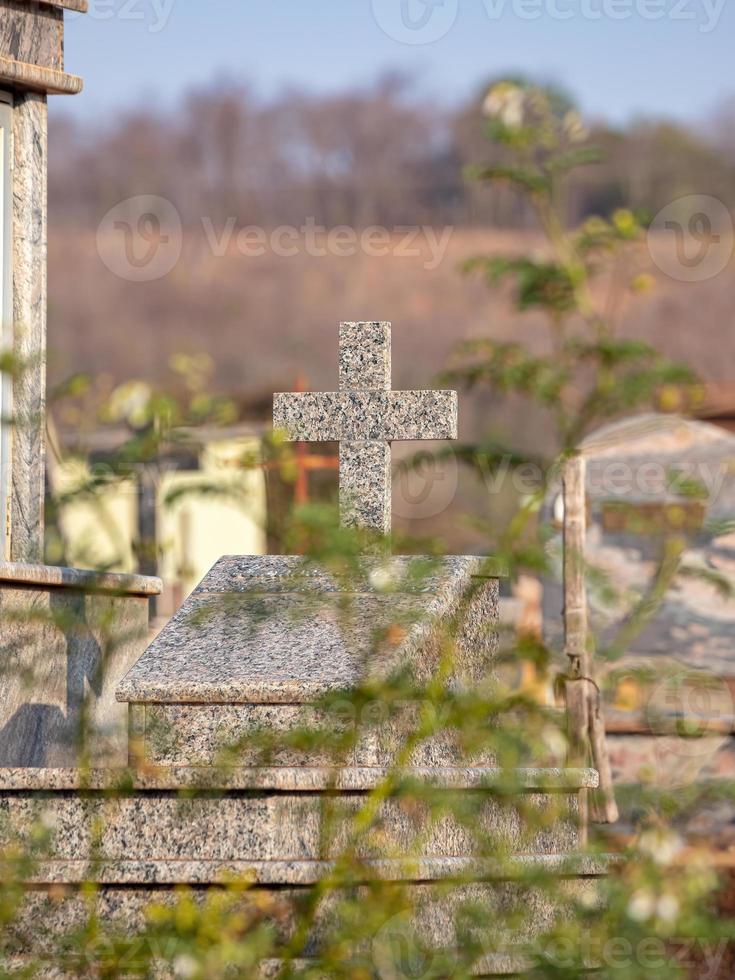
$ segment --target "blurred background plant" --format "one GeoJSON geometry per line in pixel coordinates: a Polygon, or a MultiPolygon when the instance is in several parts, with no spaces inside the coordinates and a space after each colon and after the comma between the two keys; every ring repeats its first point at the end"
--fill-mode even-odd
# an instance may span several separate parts
{"type": "Polygon", "coordinates": [[[498,163],[471,167],[468,175],[492,187],[508,187],[527,202],[544,234],[544,247],[530,253],[473,257],[464,264],[466,274],[481,273],[492,288],[509,283],[517,314],[542,311],[547,324],[547,355],[540,356],[521,341],[500,341],[488,336],[461,343],[455,354],[456,363],[442,379],[470,389],[484,384],[499,393],[519,396],[519,410],[525,413],[527,403],[534,403],[553,425],[548,455],[526,453],[522,446],[498,442],[461,448],[462,460],[474,466],[481,478],[492,479],[500,467],[535,467],[537,485],[499,536],[485,524],[488,539],[512,559],[512,569],[544,570],[543,536],[534,532],[530,542],[525,532],[535,518],[558,472],[554,465],[569,452],[580,449],[584,437],[614,419],[662,405],[686,409],[688,400],[696,398],[695,376],[688,366],[669,360],[647,342],[619,337],[615,324],[626,297],[651,289],[654,281],[643,271],[651,264],[645,255],[645,215],[618,208],[611,217],[589,216],[580,227],[567,225],[567,192],[576,172],[601,161],[601,149],[593,144],[579,114],[562,93],[503,80],[492,87],[484,103],[487,137],[501,151],[498,163]]]}

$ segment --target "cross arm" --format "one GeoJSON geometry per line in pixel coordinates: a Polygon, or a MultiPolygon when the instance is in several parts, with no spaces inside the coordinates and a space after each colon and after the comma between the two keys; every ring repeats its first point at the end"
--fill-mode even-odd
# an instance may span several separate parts
{"type": "Polygon", "coordinates": [[[431,391],[410,391],[362,391],[287,393],[277,393],[274,397],[274,427],[285,431],[289,439],[304,441],[367,441],[440,440],[457,438],[458,401],[456,392],[443,390],[431,391]]]}

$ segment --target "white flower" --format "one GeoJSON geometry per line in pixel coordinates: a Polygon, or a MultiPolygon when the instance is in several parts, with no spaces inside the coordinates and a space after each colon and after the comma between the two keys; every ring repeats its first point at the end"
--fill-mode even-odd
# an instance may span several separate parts
{"type": "Polygon", "coordinates": [[[575,110],[571,110],[566,113],[563,122],[564,131],[568,139],[572,142],[584,142],[589,136],[589,132],[583,122],[581,115],[575,110]]]}
{"type": "Polygon", "coordinates": [[[658,864],[663,866],[670,864],[683,849],[684,843],[681,837],[672,831],[655,829],[643,832],[639,842],[639,850],[644,854],[650,857],[658,864]]]}
{"type": "Polygon", "coordinates": [[[516,129],[523,125],[524,113],[525,94],[522,88],[510,82],[501,82],[493,87],[488,93],[483,104],[483,112],[488,118],[499,119],[507,128],[516,129]]]}
{"type": "Polygon", "coordinates": [[[551,753],[556,757],[563,757],[567,751],[568,747],[567,739],[558,727],[551,725],[547,725],[542,732],[542,740],[551,753]]]}
{"type": "Polygon", "coordinates": [[[369,581],[371,586],[378,591],[383,592],[395,589],[400,583],[404,575],[404,569],[398,562],[389,562],[376,566],[369,574],[369,581]]]}
{"type": "Polygon", "coordinates": [[[147,383],[139,381],[132,381],[119,386],[112,394],[109,401],[109,412],[112,418],[116,420],[126,419],[131,425],[142,425],[148,420],[148,408],[153,391],[147,383]]]}
{"type": "Polygon", "coordinates": [[[174,973],[177,977],[181,977],[185,979],[195,977],[199,970],[199,965],[196,959],[189,954],[179,954],[174,959],[172,964],[174,973]]]}
{"type": "Polygon", "coordinates": [[[589,910],[599,908],[601,904],[601,897],[598,889],[592,888],[588,888],[580,893],[577,899],[580,905],[589,910]]]}
{"type": "Polygon", "coordinates": [[[659,898],[656,908],[657,917],[664,922],[669,923],[676,921],[680,908],[678,899],[673,894],[666,894],[659,898]]]}
{"type": "Polygon", "coordinates": [[[630,918],[638,922],[643,922],[651,918],[654,913],[656,907],[654,897],[649,891],[639,890],[632,895],[627,908],[627,913],[630,918]]]}
{"type": "Polygon", "coordinates": [[[52,831],[56,829],[58,825],[58,816],[53,810],[45,810],[40,817],[40,823],[44,830],[52,831]]]}

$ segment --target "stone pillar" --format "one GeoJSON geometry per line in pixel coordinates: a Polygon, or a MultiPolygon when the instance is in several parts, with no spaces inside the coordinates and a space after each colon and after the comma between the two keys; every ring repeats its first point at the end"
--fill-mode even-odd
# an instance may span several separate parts
{"type": "Polygon", "coordinates": [[[2,483],[7,501],[2,523],[0,560],[32,564],[43,560],[44,542],[45,453],[47,194],[47,97],[49,93],[72,94],[81,91],[82,80],[64,72],[64,9],[86,12],[88,0],[0,0],[0,89],[11,94],[13,102],[12,197],[12,241],[2,262],[12,262],[12,324],[2,338],[3,349],[12,348],[18,370],[14,377],[8,407],[12,424],[8,426],[9,451],[3,455],[2,483]]]}
{"type": "Polygon", "coordinates": [[[43,562],[44,549],[45,431],[47,270],[47,99],[44,93],[28,92],[14,99],[13,248],[13,343],[16,360],[22,368],[14,380],[12,400],[12,437],[7,556],[12,562],[43,562]]]}

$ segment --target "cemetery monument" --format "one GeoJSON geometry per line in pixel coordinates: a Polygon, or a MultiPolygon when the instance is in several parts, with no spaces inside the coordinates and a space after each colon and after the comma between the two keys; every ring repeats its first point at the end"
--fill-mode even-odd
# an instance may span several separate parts
{"type": "MultiPolygon", "coordinates": [[[[43,808],[58,828],[53,853],[32,876],[37,889],[29,900],[29,931],[38,915],[62,917],[43,897],[55,882],[75,887],[90,879],[98,883],[100,914],[131,929],[140,926],[145,905],[183,885],[207,889],[235,875],[249,878],[260,892],[296,897],[325,876],[343,841],[323,839],[324,808],[329,799],[346,820],[399,761],[401,748],[417,721],[416,705],[403,704],[361,735],[345,760],[314,750],[279,746],[265,758],[257,745],[262,733],[285,736],[307,723],[316,730],[334,723],[321,698],[405,670],[424,683],[440,670],[448,623],[457,639],[448,683],[458,690],[493,676],[500,568],[491,559],[403,557],[367,551],[354,574],[343,578],[301,556],[234,556],[221,558],[120,684],[116,695],[130,710],[130,776],[121,795],[102,795],[120,777],[112,770],[6,770],[0,773],[0,802],[16,832],[22,833],[30,812],[43,808]],[[89,854],[94,824],[105,826],[93,861],[89,854]]],[[[275,422],[295,437],[342,439],[341,497],[344,521],[377,531],[389,528],[389,443],[395,439],[456,435],[456,395],[451,392],[390,392],[389,324],[349,323],[341,325],[341,387],[338,393],[275,396],[275,422]]],[[[418,743],[403,773],[447,797],[484,790],[477,828],[507,849],[514,872],[531,866],[559,874],[559,894],[591,889],[605,866],[579,854],[578,795],[598,783],[594,770],[524,769],[504,773],[491,756],[467,760],[449,730],[418,743]],[[492,792],[511,776],[518,809],[492,792]],[[526,833],[521,814],[532,811],[542,820],[526,833]]],[[[454,920],[458,900],[480,900],[491,911],[512,904],[529,905],[521,938],[527,939],[554,919],[554,898],[519,881],[477,852],[475,838],[450,815],[430,830],[419,858],[408,859],[422,820],[408,819],[398,798],[381,803],[381,833],[388,858],[363,856],[381,877],[410,887],[416,924],[428,942],[447,948],[459,942],[454,920]],[[461,878],[452,899],[441,885],[461,878]]],[[[505,954],[488,958],[479,972],[515,972],[519,960],[505,954]]],[[[71,898],[63,917],[82,914],[71,898]]]]}

